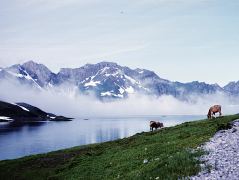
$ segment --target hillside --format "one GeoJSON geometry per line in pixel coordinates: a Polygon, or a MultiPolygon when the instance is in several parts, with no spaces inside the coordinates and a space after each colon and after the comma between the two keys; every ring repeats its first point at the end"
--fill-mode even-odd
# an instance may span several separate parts
{"type": "MultiPolygon", "coordinates": [[[[54,121],[66,120],[70,120],[72,118],[67,118],[63,116],[58,116],[54,114],[50,113],[48,113],[34,106],[30,105],[26,103],[9,103],[2,101],[0,101],[0,117],[4,117],[6,118],[2,118],[2,121],[10,121],[5,119],[16,120],[37,121],[45,121],[49,120],[54,121]]],[[[1,118],[0,119],[1,122],[1,118]]]]}
{"type": "Polygon", "coordinates": [[[192,122],[187,122],[177,126],[163,129],[153,132],[146,132],[134,135],[134,136],[115,141],[78,147],[44,154],[31,156],[15,160],[0,161],[0,179],[88,179],[172,179],[176,179],[196,175],[200,170],[200,162],[197,158],[204,153],[195,148],[210,139],[217,131],[228,127],[228,123],[239,118],[239,115],[227,116],[212,120],[203,120],[192,122]]]}

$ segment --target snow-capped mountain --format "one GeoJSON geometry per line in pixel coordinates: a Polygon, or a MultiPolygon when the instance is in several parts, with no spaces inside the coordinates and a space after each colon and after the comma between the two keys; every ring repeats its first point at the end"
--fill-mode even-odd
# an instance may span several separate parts
{"type": "Polygon", "coordinates": [[[14,79],[40,89],[45,89],[55,87],[57,88],[64,84],[71,86],[77,87],[80,93],[87,94],[93,92],[99,99],[110,98],[125,98],[134,93],[140,93],[157,96],[164,95],[171,95],[180,99],[184,99],[188,96],[194,94],[212,94],[218,92],[229,93],[235,95],[239,95],[239,82],[235,83],[230,83],[223,88],[216,84],[208,84],[196,81],[188,83],[173,82],[162,78],[152,71],[144,69],[132,69],[110,62],[102,62],[95,64],[87,64],[81,67],[72,69],[73,68],[63,68],[56,74],[50,71],[45,65],[36,63],[32,61],[29,61],[21,65],[17,64],[7,68],[0,68],[0,80],[7,79],[14,79]]]}
{"type": "Polygon", "coordinates": [[[225,92],[226,91],[231,95],[239,95],[239,81],[235,82],[231,82],[225,86],[224,87],[225,92]]]}

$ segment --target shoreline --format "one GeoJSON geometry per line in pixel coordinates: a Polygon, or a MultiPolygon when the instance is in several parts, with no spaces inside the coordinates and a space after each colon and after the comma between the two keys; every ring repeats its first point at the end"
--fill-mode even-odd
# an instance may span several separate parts
{"type": "Polygon", "coordinates": [[[0,161],[0,178],[17,177],[27,179],[37,178],[40,174],[42,179],[51,178],[67,179],[84,178],[91,177],[95,179],[114,179],[118,177],[125,179],[139,178],[144,179],[190,177],[197,174],[201,171],[200,162],[198,159],[204,153],[201,151],[192,151],[202,144],[206,142],[217,132],[219,127],[225,126],[232,121],[239,118],[239,115],[221,117],[214,120],[203,120],[188,122],[172,127],[168,127],[157,131],[138,133],[130,137],[108,142],[94,144],[75,147],[43,154],[32,155],[18,159],[0,161]]]}
{"type": "Polygon", "coordinates": [[[224,179],[237,180],[239,176],[239,123],[239,119],[237,119],[230,124],[229,129],[223,130],[218,131],[211,139],[199,148],[208,153],[199,158],[201,162],[205,162],[200,166],[202,167],[202,171],[197,175],[193,177],[190,177],[194,180],[205,179],[224,179]]]}
{"type": "MultiPolygon", "coordinates": [[[[65,149],[77,146],[97,143],[116,140],[132,136],[140,132],[149,132],[149,121],[151,118],[136,118],[131,119],[127,118],[123,119],[99,119],[101,118],[94,119],[90,119],[87,123],[85,120],[77,118],[69,123],[53,123],[48,121],[28,122],[25,121],[21,123],[11,122],[10,124],[6,124],[1,128],[2,132],[9,130],[7,134],[2,137],[2,141],[5,140],[5,147],[0,148],[2,153],[0,156],[0,160],[14,159],[35,154],[40,154],[58,150],[65,149]],[[17,137],[17,140],[25,142],[18,145],[19,144],[14,145],[16,138],[11,138],[11,133],[17,137]],[[29,127],[29,131],[31,129],[33,130],[23,133],[24,127],[29,127]],[[52,135],[44,138],[44,137],[47,132],[52,135]],[[16,128],[11,128],[12,126],[20,128],[17,131],[16,128]],[[49,148],[44,145],[49,143],[49,148]],[[29,141],[26,142],[25,141],[29,136],[29,141]],[[40,148],[32,148],[31,146],[38,147],[40,148]],[[51,142],[54,138],[56,141],[51,142]],[[41,136],[37,137],[39,133],[41,136]],[[63,129],[60,132],[59,129],[63,129]],[[62,137],[62,132],[64,133],[62,137]],[[100,126],[96,125],[99,124],[100,126]]],[[[196,116],[192,115],[188,117],[186,116],[181,116],[162,118],[160,117],[156,118],[152,118],[156,120],[164,123],[165,127],[171,127],[182,123],[188,121],[192,121],[205,118],[202,116],[196,116]]]]}

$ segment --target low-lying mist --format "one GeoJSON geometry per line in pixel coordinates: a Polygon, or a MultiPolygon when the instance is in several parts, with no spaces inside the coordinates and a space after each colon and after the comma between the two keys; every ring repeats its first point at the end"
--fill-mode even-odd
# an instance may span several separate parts
{"type": "Polygon", "coordinates": [[[85,96],[80,94],[76,88],[65,85],[60,87],[46,90],[40,90],[40,91],[29,86],[20,84],[19,82],[1,81],[0,84],[1,91],[0,92],[0,100],[11,102],[25,102],[38,107],[45,111],[61,115],[72,117],[88,117],[123,116],[146,115],[202,115],[207,114],[209,107],[215,104],[219,104],[222,105],[222,114],[231,114],[239,112],[239,99],[229,97],[223,94],[218,93],[214,95],[194,96],[189,97],[192,101],[188,102],[179,100],[171,96],[163,96],[156,98],[155,97],[138,94],[132,94],[129,98],[122,100],[118,100],[110,102],[104,102],[100,101],[92,95],[85,96]]]}

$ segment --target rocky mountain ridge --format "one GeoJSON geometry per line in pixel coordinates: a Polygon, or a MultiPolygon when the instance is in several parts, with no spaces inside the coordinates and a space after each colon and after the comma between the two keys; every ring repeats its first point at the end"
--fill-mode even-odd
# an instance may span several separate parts
{"type": "Polygon", "coordinates": [[[195,81],[187,83],[175,82],[164,79],[158,76],[155,72],[144,69],[132,69],[128,67],[122,66],[112,62],[102,62],[95,64],[87,64],[78,68],[62,68],[58,73],[54,73],[45,66],[46,65],[36,63],[33,61],[29,61],[21,65],[17,64],[6,68],[0,68],[0,81],[4,79],[10,80],[14,79],[24,84],[28,84],[37,89],[48,89],[54,87],[58,88],[62,85],[66,85],[70,87],[76,87],[80,93],[85,94],[94,93],[99,99],[126,98],[131,94],[136,93],[142,93],[142,94],[158,96],[165,95],[171,95],[179,99],[184,99],[191,95],[198,95],[213,94],[219,92],[228,94],[232,96],[239,96],[239,82],[231,82],[222,88],[216,84],[209,84],[202,82],[195,81]]]}

